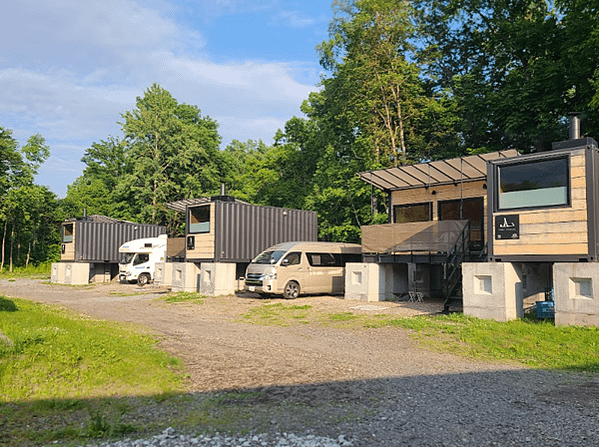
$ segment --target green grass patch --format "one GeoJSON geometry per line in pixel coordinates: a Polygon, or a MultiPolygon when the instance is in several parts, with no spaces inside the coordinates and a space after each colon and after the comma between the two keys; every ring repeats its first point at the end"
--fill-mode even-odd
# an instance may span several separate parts
{"type": "Polygon", "coordinates": [[[166,297],[162,298],[165,302],[172,303],[192,302],[198,304],[203,304],[206,296],[193,292],[177,292],[175,293],[169,293],[166,297]]]}
{"type": "Polygon", "coordinates": [[[26,267],[14,267],[12,272],[9,272],[7,266],[5,265],[3,270],[0,274],[0,278],[14,278],[37,277],[45,277],[49,278],[51,273],[51,262],[47,262],[34,265],[32,264],[26,267]]]}
{"type": "Polygon", "coordinates": [[[181,388],[181,381],[176,372],[182,366],[179,361],[156,348],[156,339],[137,330],[112,323],[86,318],[62,309],[26,301],[1,297],[0,328],[6,340],[0,342],[0,402],[10,402],[37,399],[93,397],[111,395],[144,395],[169,391],[181,388]]]}
{"type": "Polygon", "coordinates": [[[286,327],[295,324],[310,324],[309,318],[312,305],[286,305],[280,303],[264,304],[253,308],[248,312],[242,316],[244,321],[256,324],[278,326],[286,327]]]}

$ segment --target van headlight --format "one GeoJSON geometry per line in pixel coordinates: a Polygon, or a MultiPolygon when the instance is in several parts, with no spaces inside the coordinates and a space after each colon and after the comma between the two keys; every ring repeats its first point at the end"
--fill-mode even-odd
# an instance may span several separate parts
{"type": "Polygon", "coordinates": [[[263,280],[276,280],[277,276],[276,273],[267,273],[263,275],[263,280]]]}

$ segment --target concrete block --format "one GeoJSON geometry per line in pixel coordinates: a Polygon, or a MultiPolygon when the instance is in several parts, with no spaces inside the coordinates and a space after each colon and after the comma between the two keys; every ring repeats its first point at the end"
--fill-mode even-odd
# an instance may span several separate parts
{"type": "Polygon", "coordinates": [[[499,321],[508,321],[524,317],[521,269],[517,265],[510,263],[492,263],[462,263],[463,310],[465,314],[480,318],[491,319],[499,321]]]}
{"type": "Polygon", "coordinates": [[[199,290],[200,267],[196,264],[192,262],[184,262],[180,263],[172,263],[172,292],[198,292],[199,290]]]}
{"type": "Polygon", "coordinates": [[[345,299],[367,301],[381,301],[393,299],[395,295],[401,292],[403,288],[407,288],[407,267],[399,268],[399,265],[368,263],[348,263],[345,268],[345,299]]]}
{"type": "Polygon", "coordinates": [[[65,264],[65,284],[78,285],[84,285],[89,284],[90,280],[90,263],[83,263],[69,262],[65,264]]]}
{"type": "Polygon", "coordinates": [[[65,284],[65,272],[66,264],[62,262],[57,262],[59,263],[52,263],[51,268],[51,283],[64,284],[65,284]]]}
{"type": "Polygon", "coordinates": [[[237,286],[236,273],[236,263],[211,263],[205,262],[201,264],[199,292],[203,295],[211,296],[230,295],[234,294],[237,286]]]}
{"type": "Polygon", "coordinates": [[[173,263],[167,262],[160,262],[156,263],[154,276],[154,283],[158,285],[168,286],[172,286],[173,268],[173,263]]]}
{"type": "Polygon", "coordinates": [[[555,305],[555,322],[556,326],[574,325],[599,327],[599,263],[556,263],[553,267],[554,297],[555,305]]]}

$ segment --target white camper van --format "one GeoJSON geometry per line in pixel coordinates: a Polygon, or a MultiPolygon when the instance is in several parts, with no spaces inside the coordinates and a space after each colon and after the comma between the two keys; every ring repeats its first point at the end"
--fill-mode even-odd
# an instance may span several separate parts
{"type": "Polygon", "coordinates": [[[343,294],[345,284],[345,263],[350,262],[361,262],[361,246],[356,244],[321,242],[288,242],[273,246],[258,255],[247,267],[245,278],[245,290],[263,295],[281,294],[288,299],[295,299],[301,294],[343,294]]]}
{"type": "Polygon", "coordinates": [[[165,234],[155,238],[150,238],[138,239],[127,242],[119,248],[121,259],[119,263],[119,279],[123,282],[133,282],[137,281],[139,285],[144,285],[155,279],[155,266],[157,262],[164,262],[166,258],[167,242],[168,236],[165,234]]]}

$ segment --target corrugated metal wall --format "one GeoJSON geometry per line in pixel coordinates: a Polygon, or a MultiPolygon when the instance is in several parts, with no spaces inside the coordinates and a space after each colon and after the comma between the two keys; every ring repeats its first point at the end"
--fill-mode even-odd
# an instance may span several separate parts
{"type": "Polygon", "coordinates": [[[166,234],[166,227],[154,225],[138,224],[123,222],[113,223],[86,221],[76,221],[75,244],[75,262],[103,262],[118,263],[119,259],[118,249],[124,243],[131,240],[143,238],[156,237],[162,234],[166,234]]]}
{"type": "Polygon", "coordinates": [[[277,243],[292,241],[317,241],[318,233],[317,212],[309,211],[252,205],[236,202],[229,202],[215,201],[215,262],[248,262],[265,249],[277,243]]]}

